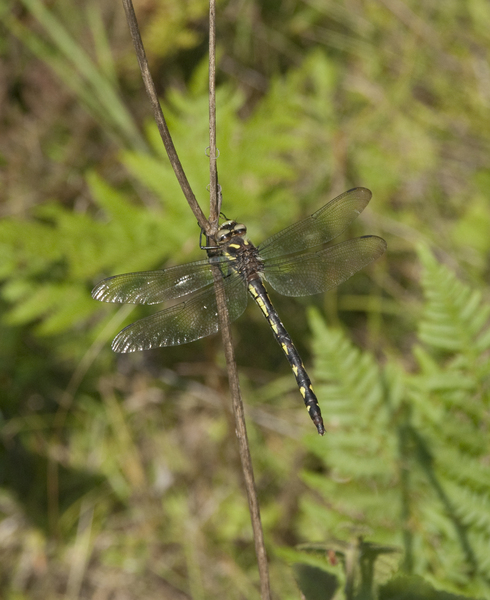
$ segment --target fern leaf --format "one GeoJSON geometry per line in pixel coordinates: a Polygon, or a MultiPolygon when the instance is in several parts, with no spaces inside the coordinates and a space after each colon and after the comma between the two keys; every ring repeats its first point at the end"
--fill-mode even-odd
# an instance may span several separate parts
{"type": "Polygon", "coordinates": [[[454,274],[445,266],[438,263],[432,253],[426,247],[421,245],[417,250],[424,269],[422,277],[422,284],[427,301],[419,328],[419,336],[422,341],[435,348],[451,353],[462,351],[474,358],[476,348],[479,352],[489,348],[490,337],[482,330],[490,317],[490,306],[482,303],[481,293],[458,280],[454,274]]]}

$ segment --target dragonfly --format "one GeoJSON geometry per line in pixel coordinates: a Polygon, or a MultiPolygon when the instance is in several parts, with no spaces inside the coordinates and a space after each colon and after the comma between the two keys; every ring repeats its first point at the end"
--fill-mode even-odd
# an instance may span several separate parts
{"type": "Polygon", "coordinates": [[[265,281],[277,292],[285,296],[298,297],[321,293],[332,289],[381,256],[386,250],[386,240],[374,235],[362,236],[325,247],[323,246],[340,235],[366,207],[372,195],[368,188],[358,187],[341,194],[312,214],[273,235],[256,247],[248,238],[246,226],[234,220],[228,220],[219,227],[213,246],[206,246],[207,258],[161,270],[139,272],[117,275],[103,280],[92,290],[92,298],[106,302],[152,305],[182,298],[181,302],[130,324],[117,334],[112,343],[113,352],[123,353],[184,344],[215,333],[219,330],[217,303],[213,272],[217,267],[221,275],[230,323],[239,318],[246,309],[249,295],[254,299],[270,326],[291,367],[308,412],[320,435],[324,435],[325,429],[320,408],[309,377],[296,347],[274,308],[264,284],[265,281]]]}

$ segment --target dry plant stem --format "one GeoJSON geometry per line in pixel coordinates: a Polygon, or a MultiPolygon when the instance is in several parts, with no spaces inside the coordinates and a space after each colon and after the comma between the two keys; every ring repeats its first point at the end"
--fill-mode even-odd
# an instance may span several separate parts
{"type": "Polygon", "coordinates": [[[239,386],[239,382],[230,329],[227,309],[223,286],[223,279],[218,267],[213,268],[218,311],[219,324],[222,335],[230,389],[235,420],[236,434],[239,446],[239,451],[247,494],[255,544],[255,548],[258,565],[262,600],[271,600],[271,595],[267,557],[265,547],[260,512],[254,479],[253,469],[246,428],[244,410],[239,386]]]}
{"type": "MultiPolygon", "coordinates": [[[[258,500],[254,479],[253,468],[247,434],[243,404],[240,391],[238,374],[230,328],[229,318],[221,273],[217,265],[213,271],[219,321],[226,361],[231,396],[235,421],[235,428],[239,446],[239,451],[251,518],[259,572],[262,600],[271,600],[268,565],[258,500]]],[[[216,59],[215,0],[210,0],[209,29],[209,124],[210,142],[209,147],[210,169],[210,221],[212,225],[217,225],[219,217],[217,161],[216,138],[216,100],[215,87],[216,59]]]]}
{"type": "Polygon", "coordinates": [[[216,143],[216,31],[215,24],[216,8],[214,0],[210,0],[209,23],[209,148],[210,170],[210,215],[209,220],[213,230],[218,225],[220,209],[218,199],[217,150],[216,143]]]}
{"type": "Polygon", "coordinates": [[[122,0],[132,38],[147,94],[150,100],[156,122],[164,145],[178,181],[190,207],[194,214],[202,230],[208,235],[211,233],[210,225],[196,200],[179,159],[158,100],[154,83],[150,73],[135,14],[133,5],[131,0],[122,0]]]}

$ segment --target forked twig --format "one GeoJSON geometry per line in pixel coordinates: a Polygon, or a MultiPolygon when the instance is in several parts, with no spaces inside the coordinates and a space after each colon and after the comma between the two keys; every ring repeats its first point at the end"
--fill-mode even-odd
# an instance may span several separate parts
{"type": "MultiPolygon", "coordinates": [[[[177,178],[186,198],[204,233],[212,238],[216,233],[220,210],[219,201],[217,168],[215,75],[216,69],[215,0],[210,0],[209,78],[209,117],[210,139],[209,151],[210,165],[210,221],[206,219],[191,189],[177,154],[160,105],[149,69],[136,18],[131,0],[122,0],[130,29],[144,83],[164,145],[177,178]]],[[[267,600],[271,598],[268,567],[259,507],[247,434],[243,405],[241,398],[237,368],[234,353],[222,276],[218,267],[213,268],[219,323],[222,336],[235,419],[236,433],[239,445],[239,450],[251,517],[260,577],[262,600],[267,600]]]]}

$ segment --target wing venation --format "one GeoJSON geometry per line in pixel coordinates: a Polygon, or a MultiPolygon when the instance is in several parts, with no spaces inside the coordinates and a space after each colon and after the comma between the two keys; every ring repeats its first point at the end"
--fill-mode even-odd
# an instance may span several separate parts
{"type": "Polygon", "coordinates": [[[345,281],[355,273],[381,256],[386,251],[386,243],[383,239],[376,236],[364,236],[349,240],[314,253],[308,253],[294,257],[279,258],[268,261],[264,273],[264,277],[276,291],[283,295],[290,296],[301,296],[319,293],[332,289],[345,281]]]}

